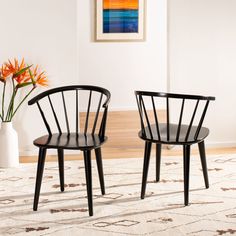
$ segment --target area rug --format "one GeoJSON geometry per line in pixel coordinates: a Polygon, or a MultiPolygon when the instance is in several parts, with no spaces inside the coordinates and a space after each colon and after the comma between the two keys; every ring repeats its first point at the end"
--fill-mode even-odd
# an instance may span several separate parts
{"type": "Polygon", "coordinates": [[[36,164],[23,164],[17,169],[0,169],[0,235],[86,235],[90,236],[147,235],[163,236],[168,235],[174,236],[183,235],[197,236],[202,235],[236,235],[236,154],[207,156],[210,188],[205,189],[199,156],[191,156],[190,183],[190,206],[184,206],[182,157],[163,157],[161,165],[161,179],[159,183],[155,183],[155,157],[151,158],[145,199],[141,200],[140,195],[143,158],[113,159],[103,161],[106,187],[106,195],[102,196],[100,191],[96,165],[96,161],[92,161],[93,169],[94,217],[88,217],[85,177],[83,161],[69,161],[65,163],[65,193],[60,193],[57,163],[51,162],[46,163],[39,204],[37,212],[32,211],[32,206],[35,180],[36,164]]]}

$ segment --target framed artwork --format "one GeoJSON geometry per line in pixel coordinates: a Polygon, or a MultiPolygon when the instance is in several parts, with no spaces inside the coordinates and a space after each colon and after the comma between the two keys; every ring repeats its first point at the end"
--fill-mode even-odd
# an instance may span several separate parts
{"type": "Polygon", "coordinates": [[[96,15],[95,19],[96,29],[96,40],[99,41],[141,41],[145,40],[145,0],[96,0],[96,15]]]}

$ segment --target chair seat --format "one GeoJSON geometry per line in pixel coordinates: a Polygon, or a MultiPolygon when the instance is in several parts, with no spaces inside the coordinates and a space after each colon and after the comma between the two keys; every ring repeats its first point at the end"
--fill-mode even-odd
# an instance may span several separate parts
{"type": "Polygon", "coordinates": [[[192,126],[188,137],[186,141],[186,136],[189,126],[187,125],[181,125],[181,127],[178,140],[176,139],[177,135],[178,125],[176,124],[169,124],[169,140],[167,140],[167,124],[163,123],[162,122],[159,126],[160,135],[161,139],[159,139],[156,126],[157,125],[153,124],[151,125],[151,129],[153,137],[151,137],[148,127],[145,127],[146,136],[142,133],[142,129],[139,133],[139,137],[142,139],[149,141],[166,144],[173,144],[177,145],[198,143],[205,139],[208,135],[209,133],[209,129],[204,127],[201,128],[198,136],[195,140],[195,135],[197,128],[197,126],[192,126]]]}
{"type": "Polygon", "coordinates": [[[97,134],[91,135],[93,134],[86,134],[80,133],[78,134],[74,133],[70,133],[69,135],[66,133],[58,134],[60,133],[56,133],[51,135],[45,135],[40,137],[35,140],[34,141],[34,145],[38,146],[39,147],[61,149],[59,148],[66,149],[73,149],[77,150],[90,149],[94,149],[100,147],[107,139],[106,135],[102,140],[97,134]]]}

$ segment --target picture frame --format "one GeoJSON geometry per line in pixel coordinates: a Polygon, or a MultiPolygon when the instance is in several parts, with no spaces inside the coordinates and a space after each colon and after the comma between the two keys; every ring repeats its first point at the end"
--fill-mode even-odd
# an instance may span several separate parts
{"type": "Polygon", "coordinates": [[[137,41],[145,41],[145,34],[146,0],[95,0],[96,9],[95,20],[95,40],[98,41],[108,42],[137,41]]]}

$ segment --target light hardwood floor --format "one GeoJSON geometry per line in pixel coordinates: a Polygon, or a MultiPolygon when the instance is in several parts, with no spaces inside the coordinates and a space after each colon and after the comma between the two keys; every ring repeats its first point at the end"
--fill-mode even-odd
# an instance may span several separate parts
{"type": "MultiPolygon", "coordinates": [[[[144,147],[144,142],[138,138],[138,133],[140,126],[139,116],[137,111],[114,111],[109,113],[107,125],[107,131],[108,141],[103,146],[102,150],[103,154],[103,158],[107,159],[118,158],[128,158],[143,157],[144,147]]],[[[236,147],[231,148],[207,148],[207,154],[217,154],[232,153],[236,153],[236,147]]],[[[182,155],[182,150],[175,147],[169,150],[165,147],[162,151],[163,156],[177,156],[182,155]]],[[[23,156],[20,159],[21,163],[34,162],[38,161],[36,156],[23,156]]],[[[82,154],[78,155],[66,155],[65,158],[67,160],[75,160],[82,159],[82,154]]],[[[48,155],[46,161],[56,161],[58,157],[48,155]]],[[[160,120],[165,120],[165,110],[160,110],[159,114],[161,118],[160,120]]],[[[192,153],[198,153],[197,145],[194,145],[193,148],[192,153]]],[[[80,118],[82,122],[86,118],[82,113],[80,118]]]]}

